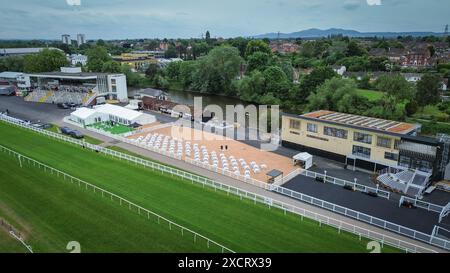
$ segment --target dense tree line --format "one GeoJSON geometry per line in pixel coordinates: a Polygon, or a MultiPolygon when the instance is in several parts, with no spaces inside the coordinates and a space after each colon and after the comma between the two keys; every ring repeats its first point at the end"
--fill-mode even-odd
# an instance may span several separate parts
{"type": "MultiPolygon", "coordinates": [[[[355,39],[340,36],[308,41],[296,40],[301,46],[299,53],[281,54],[272,51],[268,40],[255,40],[242,37],[224,40],[213,38],[208,32],[203,39],[177,40],[151,40],[143,43],[143,49],[154,50],[160,46],[160,42],[168,43],[167,58],[183,58],[183,62],[173,62],[164,68],[152,63],[144,74],[132,72],[131,68],[114,61],[110,56],[130,51],[130,46],[119,46],[115,43],[100,40],[80,47],[56,45],[67,53],[82,53],[87,55],[89,59],[84,71],[96,72],[125,73],[130,86],[142,87],[151,86],[164,89],[177,88],[182,90],[233,96],[249,102],[264,104],[279,104],[285,111],[300,112],[318,109],[327,109],[390,119],[403,120],[408,116],[412,116],[424,109],[435,107],[445,116],[438,116],[439,121],[449,119],[450,107],[447,103],[440,103],[440,77],[436,74],[427,74],[415,85],[409,83],[398,73],[400,69],[392,66],[388,59],[383,57],[372,57],[367,53],[373,48],[385,49],[392,48],[402,48],[402,42],[410,41],[411,37],[400,37],[396,40],[374,39],[371,47],[364,46],[355,39]],[[352,79],[342,79],[329,67],[333,65],[345,65],[349,71],[390,71],[373,83],[368,75],[360,80],[352,79]],[[358,93],[357,88],[377,90],[383,94],[380,99],[370,100],[358,93]]],[[[54,71],[67,64],[67,60],[62,52],[48,49],[39,54],[21,57],[0,58],[0,71],[14,71],[35,72],[54,71]]],[[[436,68],[441,75],[450,75],[450,64],[441,64],[436,68]]],[[[427,41],[433,39],[423,38],[427,41]]]]}

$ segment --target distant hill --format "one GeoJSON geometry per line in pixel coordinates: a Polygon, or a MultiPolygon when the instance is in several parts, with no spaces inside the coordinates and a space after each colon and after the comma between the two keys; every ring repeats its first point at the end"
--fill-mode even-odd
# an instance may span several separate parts
{"type": "MultiPolygon", "coordinates": [[[[289,33],[280,33],[279,37],[283,39],[292,38],[319,38],[326,37],[332,35],[337,35],[342,34],[343,36],[354,37],[379,37],[394,38],[398,36],[406,36],[410,35],[415,37],[435,35],[436,36],[442,36],[444,33],[426,32],[359,32],[359,31],[334,28],[324,30],[313,28],[297,32],[289,33]]],[[[259,39],[267,38],[271,39],[275,39],[278,37],[278,33],[267,33],[265,34],[257,35],[252,37],[259,39]]]]}

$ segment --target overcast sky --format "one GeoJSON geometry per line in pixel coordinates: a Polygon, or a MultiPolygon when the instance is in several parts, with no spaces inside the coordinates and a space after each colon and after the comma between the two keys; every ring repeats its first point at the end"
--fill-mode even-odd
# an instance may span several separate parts
{"type": "Polygon", "coordinates": [[[141,38],[179,38],[200,37],[206,30],[210,30],[212,37],[224,37],[247,36],[280,31],[286,33],[311,28],[343,28],[361,31],[428,31],[443,32],[445,24],[449,24],[450,0],[0,0],[0,39],[21,38],[59,39],[61,34],[66,33],[74,36],[78,33],[85,33],[88,39],[141,38]]]}

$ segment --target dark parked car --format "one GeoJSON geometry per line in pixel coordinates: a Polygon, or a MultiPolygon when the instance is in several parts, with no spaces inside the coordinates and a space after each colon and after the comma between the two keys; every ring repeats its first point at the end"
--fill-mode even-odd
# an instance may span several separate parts
{"type": "Polygon", "coordinates": [[[58,103],[57,106],[58,108],[63,109],[70,109],[69,105],[65,103],[58,103]]]}
{"type": "Polygon", "coordinates": [[[40,128],[43,129],[49,129],[53,127],[53,125],[52,124],[44,123],[46,124],[42,124],[40,128]]]}
{"type": "Polygon", "coordinates": [[[43,123],[37,122],[36,123],[32,123],[31,125],[37,128],[44,129],[48,129],[52,127],[52,125],[50,124],[43,123]]]}
{"type": "Polygon", "coordinates": [[[69,135],[71,134],[73,130],[67,127],[62,127],[61,129],[61,133],[68,135],[69,135]]]}
{"type": "Polygon", "coordinates": [[[72,130],[70,134],[73,138],[80,139],[84,138],[84,135],[80,132],[76,130],[72,130]]]}

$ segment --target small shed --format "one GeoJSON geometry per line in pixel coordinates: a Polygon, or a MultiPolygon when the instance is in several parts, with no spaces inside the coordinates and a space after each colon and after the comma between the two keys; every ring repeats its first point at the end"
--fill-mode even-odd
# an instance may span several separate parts
{"type": "Polygon", "coordinates": [[[311,168],[313,164],[313,156],[308,153],[304,152],[305,153],[300,153],[294,156],[293,159],[294,166],[296,166],[298,165],[303,169],[307,170],[311,168]]]}
{"type": "Polygon", "coordinates": [[[272,170],[266,174],[269,177],[268,182],[272,184],[275,183],[283,178],[283,172],[279,170],[273,169],[275,170],[272,170]]]}

